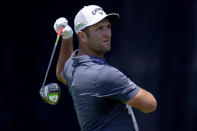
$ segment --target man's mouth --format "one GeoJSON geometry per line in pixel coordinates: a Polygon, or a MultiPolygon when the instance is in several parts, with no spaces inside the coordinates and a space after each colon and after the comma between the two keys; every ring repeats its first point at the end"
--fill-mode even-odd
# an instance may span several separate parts
{"type": "Polygon", "coordinates": [[[106,45],[110,45],[110,40],[105,40],[104,43],[106,45]]]}

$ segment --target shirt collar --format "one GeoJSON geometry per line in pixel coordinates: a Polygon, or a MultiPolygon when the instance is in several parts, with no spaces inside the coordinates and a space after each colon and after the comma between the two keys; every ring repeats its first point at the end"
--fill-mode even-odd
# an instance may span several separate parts
{"type": "Polygon", "coordinates": [[[99,57],[98,56],[84,55],[76,57],[77,53],[78,50],[77,50],[73,52],[71,56],[72,59],[74,63],[78,65],[79,64],[89,62],[91,62],[103,65],[108,63],[106,62],[105,58],[99,57]]]}

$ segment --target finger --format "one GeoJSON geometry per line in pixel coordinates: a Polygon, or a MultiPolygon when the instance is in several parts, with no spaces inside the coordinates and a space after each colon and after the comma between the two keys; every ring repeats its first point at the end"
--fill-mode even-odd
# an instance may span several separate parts
{"type": "Polygon", "coordinates": [[[57,23],[60,27],[60,25],[65,26],[69,25],[68,24],[68,20],[67,22],[66,18],[62,17],[57,20],[57,23]]]}
{"type": "Polygon", "coordinates": [[[71,32],[72,30],[70,26],[66,26],[63,28],[63,32],[71,32]]]}

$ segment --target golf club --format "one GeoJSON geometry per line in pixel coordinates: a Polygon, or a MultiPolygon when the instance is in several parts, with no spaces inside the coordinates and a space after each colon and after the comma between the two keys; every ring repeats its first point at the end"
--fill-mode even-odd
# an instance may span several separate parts
{"type": "Polygon", "coordinates": [[[57,104],[59,102],[60,94],[60,88],[57,83],[53,83],[47,84],[45,87],[46,78],[47,80],[48,73],[50,69],[51,65],[56,49],[58,42],[62,32],[64,26],[60,26],[59,30],[58,31],[55,43],[53,50],[48,66],[44,79],[44,80],[39,92],[42,99],[47,103],[53,105],[57,104]]]}

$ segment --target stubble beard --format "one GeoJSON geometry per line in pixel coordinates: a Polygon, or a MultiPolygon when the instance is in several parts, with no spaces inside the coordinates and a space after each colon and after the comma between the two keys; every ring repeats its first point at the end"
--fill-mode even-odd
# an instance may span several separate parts
{"type": "Polygon", "coordinates": [[[110,43],[106,45],[104,43],[100,43],[98,44],[97,42],[97,44],[93,46],[93,43],[92,45],[90,44],[92,46],[89,46],[89,50],[90,50],[95,53],[99,56],[105,56],[103,55],[111,50],[111,46],[110,43]]]}
{"type": "Polygon", "coordinates": [[[98,52],[102,53],[103,54],[104,54],[110,51],[111,49],[111,45],[110,44],[108,45],[100,44],[100,46],[98,48],[98,52]]]}

